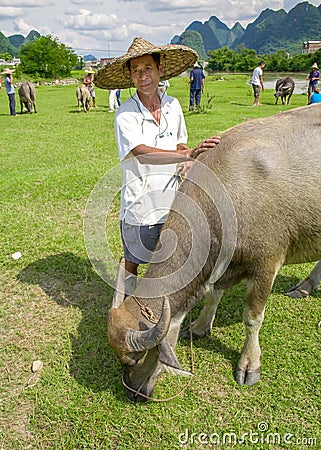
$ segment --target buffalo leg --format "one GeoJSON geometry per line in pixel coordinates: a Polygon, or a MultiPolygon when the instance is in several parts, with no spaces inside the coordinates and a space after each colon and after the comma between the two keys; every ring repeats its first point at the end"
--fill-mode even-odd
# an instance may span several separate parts
{"type": "MultiPolygon", "coordinates": [[[[204,296],[204,305],[198,317],[192,324],[191,329],[192,333],[195,338],[203,337],[206,333],[210,333],[212,328],[213,322],[215,318],[217,308],[222,297],[223,290],[213,290],[212,288],[208,288],[204,296]]],[[[190,327],[186,326],[180,333],[181,337],[186,338],[190,338],[190,327]]]]}
{"type": "Polygon", "coordinates": [[[244,384],[250,386],[259,381],[260,377],[260,357],[259,332],[263,322],[266,303],[272,287],[277,271],[276,269],[274,274],[269,276],[266,274],[265,279],[261,277],[251,282],[251,285],[248,286],[248,292],[246,300],[246,305],[243,313],[243,317],[246,330],[246,337],[242,352],[236,369],[235,377],[238,384],[242,385],[244,384]]]}
{"type": "Polygon", "coordinates": [[[245,384],[249,386],[254,384],[260,380],[260,357],[261,355],[259,343],[259,332],[263,322],[265,308],[254,316],[250,308],[246,307],[245,308],[243,316],[246,330],[246,338],[238,365],[236,371],[236,380],[239,385],[245,384]]]}
{"type": "Polygon", "coordinates": [[[317,290],[321,279],[321,261],[318,261],[317,263],[309,275],[302,281],[288,291],[285,295],[294,298],[303,298],[309,295],[312,290],[317,290]]]}

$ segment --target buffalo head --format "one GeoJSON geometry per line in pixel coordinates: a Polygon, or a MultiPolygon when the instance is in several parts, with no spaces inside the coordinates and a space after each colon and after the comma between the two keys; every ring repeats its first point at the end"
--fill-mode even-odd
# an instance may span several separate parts
{"type": "Polygon", "coordinates": [[[137,302],[132,296],[128,296],[120,305],[113,305],[109,312],[108,319],[108,334],[109,342],[119,359],[123,368],[123,376],[122,378],[126,393],[131,400],[138,401],[145,401],[152,397],[157,378],[164,367],[171,372],[176,372],[186,375],[190,374],[184,371],[180,365],[173,350],[167,340],[167,334],[170,327],[171,317],[170,304],[167,297],[163,301],[160,316],[156,324],[151,324],[142,313],[141,308],[137,302]]]}

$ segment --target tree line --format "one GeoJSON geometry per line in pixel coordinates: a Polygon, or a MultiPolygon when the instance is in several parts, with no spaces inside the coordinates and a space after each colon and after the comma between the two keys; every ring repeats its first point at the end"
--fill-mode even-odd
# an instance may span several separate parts
{"type": "MultiPolygon", "coordinates": [[[[226,46],[209,52],[208,69],[213,71],[232,72],[248,72],[253,70],[258,64],[260,60],[264,60],[266,64],[266,71],[277,72],[305,72],[311,67],[314,62],[321,62],[321,49],[313,54],[300,54],[291,56],[284,50],[280,50],[274,53],[263,55],[258,55],[255,50],[244,47],[234,50],[226,46]]],[[[83,64],[79,59],[72,49],[59,42],[58,39],[49,35],[37,38],[22,45],[20,49],[20,57],[21,63],[16,69],[16,75],[22,74],[27,74],[36,78],[52,79],[70,76],[72,69],[81,69],[83,64]]]]}
{"type": "Polygon", "coordinates": [[[248,72],[253,70],[258,65],[261,60],[265,60],[266,66],[265,71],[278,72],[306,72],[311,67],[313,63],[321,61],[321,49],[313,54],[299,54],[291,56],[284,50],[280,50],[274,53],[262,55],[258,55],[255,50],[245,48],[245,47],[235,50],[228,47],[221,47],[220,49],[214,50],[209,52],[208,64],[207,68],[214,71],[231,72],[248,72]]]}

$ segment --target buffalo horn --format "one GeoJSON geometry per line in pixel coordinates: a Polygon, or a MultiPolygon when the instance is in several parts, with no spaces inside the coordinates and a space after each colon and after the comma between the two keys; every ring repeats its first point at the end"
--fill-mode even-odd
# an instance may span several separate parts
{"type": "Polygon", "coordinates": [[[121,305],[124,300],[125,296],[125,261],[124,257],[121,257],[120,262],[118,267],[118,271],[117,276],[115,289],[113,297],[112,308],[117,308],[121,305]]]}
{"type": "Polygon", "coordinates": [[[155,325],[147,331],[143,331],[129,330],[127,337],[128,346],[132,349],[130,350],[135,352],[148,350],[157,346],[167,334],[170,325],[171,315],[169,299],[166,296],[163,304],[161,317],[155,325]]]}

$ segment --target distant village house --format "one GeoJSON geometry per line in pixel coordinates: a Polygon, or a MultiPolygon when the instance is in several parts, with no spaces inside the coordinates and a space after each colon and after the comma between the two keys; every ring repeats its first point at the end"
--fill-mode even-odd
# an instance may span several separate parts
{"type": "Polygon", "coordinates": [[[303,42],[302,50],[302,54],[309,54],[314,53],[321,48],[321,41],[305,41],[307,42],[303,42]]]}

